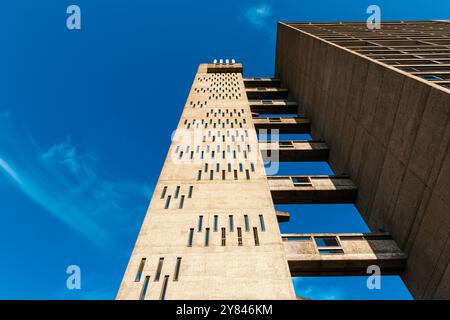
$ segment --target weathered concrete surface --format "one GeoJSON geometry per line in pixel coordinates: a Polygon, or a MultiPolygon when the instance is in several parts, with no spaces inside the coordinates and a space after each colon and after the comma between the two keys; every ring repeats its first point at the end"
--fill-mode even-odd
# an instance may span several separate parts
{"type": "Polygon", "coordinates": [[[349,175],[358,188],[357,207],[373,231],[383,230],[389,232],[408,257],[406,269],[402,276],[407,286],[416,299],[450,299],[450,176],[449,139],[450,91],[387,66],[281,23],[278,28],[275,78],[281,79],[283,85],[288,88],[292,99],[299,103],[299,115],[309,117],[313,139],[325,140],[330,149],[330,163],[335,173],[349,175]]]}
{"type": "Polygon", "coordinates": [[[268,176],[268,182],[274,204],[309,204],[313,203],[317,204],[330,203],[352,203],[356,200],[357,188],[348,177],[340,177],[321,175],[310,176],[268,176]]]}
{"type": "Polygon", "coordinates": [[[338,234],[282,234],[283,242],[292,276],[332,276],[355,275],[366,276],[368,267],[372,265],[376,265],[380,267],[382,274],[401,274],[404,270],[406,260],[406,256],[388,234],[381,234],[342,233],[338,234]],[[334,238],[337,242],[335,246],[318,246],[315,239],[324,237],[327,238],[334,238]],[[322,251],[327,251],[329,250],[340,250],[339,254],[321,254],[322,251]]]}

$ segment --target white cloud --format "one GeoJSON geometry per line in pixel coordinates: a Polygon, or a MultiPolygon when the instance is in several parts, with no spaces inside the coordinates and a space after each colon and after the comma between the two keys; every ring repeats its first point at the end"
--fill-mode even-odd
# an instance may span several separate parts
{"type": "Polygon", "coordinates": [[[345,293],[341,290],[332,286],[326,285],[320,286],[311,284],[303,278],[299,277],[295,277],[293,280],[294,287],[296,288],[296,294],[301,297],[310,299],[315,300],[340,300],[345,299],[345,293]]]}
{"type": "Polygon", "coordinates": [[[110,246],[112,241],[116,240],[130,231],[129,227],[134,217],[143,216],[151,190],[148,186],[134,181],[108,179],[98,173],[100,167],[96,158],[88,153],[79,152],[69,138],[43,151],[30,136],[17,129],[12,122],[10,117],[0,117],[0,181],[3,172],[30,198],[67,225],[81,234],[99,246],[110,246]]]}
{"type": "Polygon", "coordinates": [[[259,4],[261,5],[251,7],[246,10],[244,16],[248,22],[252,25],[257,28],[263,28],[267,26],[270,21],[272,14],[271,6],[267,4],[259,4]]]}

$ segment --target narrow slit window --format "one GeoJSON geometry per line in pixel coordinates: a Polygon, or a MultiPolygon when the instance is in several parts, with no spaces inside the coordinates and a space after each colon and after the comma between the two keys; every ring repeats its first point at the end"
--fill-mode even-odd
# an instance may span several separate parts
{"type": "Polygon", "coordinates": [[[251,163],[250,167],[251,165],[251,171],[254,172],[255,170],[254,163],[251,163]]]}
{"type": "Polygon", "coordinates": [[[202,171],[200,169],[198,172],[197,180],[201,180],[202,171]]]}
{"type": "Polygon", "coordinates": [[[135,282],[139,282],[141,278],[144,267],[145,266],[146,258],[142,258],[136,275],[135,282]]]}
{"type": "Polygon", "coordinates": [[[179,205],[179,209],[182,209],[184,205],[185,195],[182,195],[180,201],[179,205]]]}
{"type": "Polygon", "coordinates": [[[217,232],[218,230],[218,215],[214,215],[214,232],[217,232]]]}
{"type": "Polygon", "coordinates": [[[243,167],[242,163],[239,163],[239,171],[242,172],[243,172],[243,167]]]}
{"type": "Polygon", "coordinates": [[[259,246],[259,242],[258,231],[256,227],[253,227],[253,231],[255,246],[259,246]]]}
{"type": "Polygon", "coordinates": [[[214,178],[214,171],[212,170],[210,170],[210,180],[213,180],[214,178]]]}
{"type": "Polygon", "coordinates": [[[209,240],[210,228],[205,228],[205,247],[209,246],[209,240]]]}
{"type": "Polygon", "coordinates": [[[249,180],[250,178],[249,170],[247,168],[245,171],[246,175],[246,179],[249,180]]]}
{"type": "Polygon", "coordinates": [[[198,225],[198,232],[201,232],[202,231],[203,217],[204,216],[199,216],[198,225]]]}
{"type": "Polygon", "coordinates": [[[188,198],[192,198],[193,188],[193,186],[190,186],[189,189],[188,194],[188,198]]]}
{"type": "Polygon", "coordinates": [[[242,246],[242,230],[239,226],[237,229],[238,239],[238,246],[242,246]]]}
{"type": "Polygon", "coordinates": [[[260,227],[262,232],[266,231],[265,230],[265,226],[264,219],[263,215],[259,215],[260,227]]]}
{"type": "Polygon", "coordinates": [[[222,170],[222,180],[226,180],[226,171],[224,170],[222,170]]]}
{"type": "Polygon", "coordinates": [[[177,186],[175,192],[174,198],[177,199],[179,195],[180,187],[181,186],[177,186]]]}
{"type": "Polygon", "coordinates": [[[166,293],[168,284],[169,276],[170,275],[165,275],[161,291],[160,300],[165,300],[166,293]]]}
{"type": "Polygon", "coordinates": [[[222,236],[221,241],[221,245],[224,246],[226,245],[226,230],[225,228],[221,228],[222,236]]]}
{"type": "Polygon", "coordinates": [[[139,300],[145,300],[145,298],[147,291],[150,278],[150,276],[146,276],[143,284],[142,290],[140,295],[139,300]]]}
{"type": "Polygon", "coordinates": [[[181,261],[182,258],[180,257],[178,257],[176,263],[175,268],[173,281],[178,281],[179,277],[181,261]]]}
{"type": "Polygon", "coordinates": [[[160,277],[163,264],[164,260],[164,259],[162,256],[159,260],[156,272],[154,281],[159,281],[160,277]]]}
{"type": "Polygon", "coordinates": [[[163,189],[162,193],[161,194],[161,199],[164,199],[165,196],[167,191],[167,187],[166,185],[163,189]]]}
{"type": "Polygon", "coordinates": [[[234,170],[234,180],[238,180],[238,174],[237,170],[234,170]]]}
{"type": "Polygon", "coordinates": [[[233,230],[234,232],[234,222],[233,215],[229,215],[229,225],[231,233],[233,230]]]}
{"type": "Polygon", "coordinates": [[[193,240],[193,236],[194,230],[193,228],[190,228],[189,232],[188,243],[188,247],[192,247],[193,240]]]}
{"type": "Polygon", "coordinates": [[[170,205],[171,197],[172,196],[168,196],[166,201],[165,208],[166,209],[168,209],[170,205]]]}
{"type": "Polygon", "coordinates": [[[244,222],[245,230],[248,231],[249,231],[249,222],[248,215],[244,215],[244,222]]]}

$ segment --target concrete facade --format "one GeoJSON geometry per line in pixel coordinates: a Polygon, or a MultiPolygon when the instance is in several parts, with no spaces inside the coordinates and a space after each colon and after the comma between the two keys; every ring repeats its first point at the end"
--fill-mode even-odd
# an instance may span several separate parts
{"type": "Polygon", "coordinates": [[[242,66],[238,64],[200,64],[175,134],[116,299],[296,299],[276,215],[265,173],[242,74],[242,66]]]}
{"type": "Polygon", "coordinates": [[[413,296],[419,299],[450,299],[450,156],[449,152],[450,130],[450,83],[449,79],[450,57],[450,26],[449,22],[409,22],[383,23],[380,31],[367,30],[364,23],[333,23],[313,24],[279,23],[278,27],[275,75],[289,92],[290,98],[298,103],[298,114],[311,119],[311,133],[314,139],[323,140],[329,148],[329,162],[336,175],[348,175],[358,189],[356,206],[373,232],[389,232],[399,247],[408,257],[402,277],[413,296]]]}

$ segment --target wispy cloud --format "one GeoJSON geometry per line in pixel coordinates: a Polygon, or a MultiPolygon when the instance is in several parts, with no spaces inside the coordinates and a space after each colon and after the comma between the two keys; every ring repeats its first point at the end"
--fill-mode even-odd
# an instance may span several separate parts
{"type": "Polygon", "coordinates": [[[339,289],[332,286],[324,285],[326,286],[317,286],[310,283],[303,278],[299,277],[293,278],[293,282],[295,289],[297,295],[301,297],[316,300],[341,300],[345,298],[345,294],[339,289]]]}
{"type": "Polygon", "coordinates": [[[250,7],[245,10],[244,16],[247,21],[253,26],[257,28],[263,28],[267,27],[270,22],[270,18],[272,17],[272,10],[270,5],[268,4],[261,4],[259,5],[250,7]]]}
{"type": "Polygon", "coordinates": [[[30,198],[66,224],[99,246],[110,246],[112,241],[119,238],[130,231],[127,227],[136,215],[145,210],[146,202],[152,190],[144,184],[128,180],[115,180],[106,178],[97,172],[100,167],[97,157],[89,153],[79,151],[72,143],[69,137],[44,150],[35,142],[32,136],[17,128],[14,124],[9,114],[3,112],[0,116],[0,171],[7,177],[30,198]]]}

